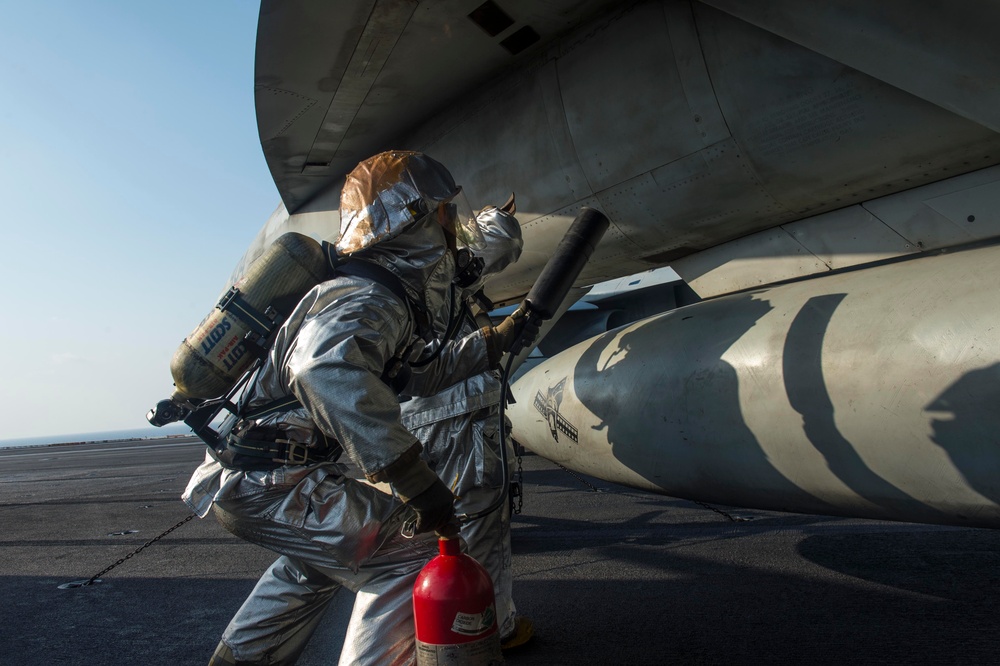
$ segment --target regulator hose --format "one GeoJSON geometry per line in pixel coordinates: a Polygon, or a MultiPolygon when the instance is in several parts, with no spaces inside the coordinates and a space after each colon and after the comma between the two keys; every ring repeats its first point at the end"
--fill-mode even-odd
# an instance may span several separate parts
{"type": "Polygon", "coordinates": [[[476,512],[456,515],[456,519],[461,523],[465,523],[473,521],[489,514],[500,508],[506,499],[509,491],[510,479],[509,461],[507,449],[507,442],[506,421],[505,415],[509,390],[509,377],[515,355],[510,353],[502,373],[501,380],[501,395],[499,407],[499,426],[498,430],[500,446],[500,453],[502,472],[502,481],[501,492],[489,506],[476,512]]]}

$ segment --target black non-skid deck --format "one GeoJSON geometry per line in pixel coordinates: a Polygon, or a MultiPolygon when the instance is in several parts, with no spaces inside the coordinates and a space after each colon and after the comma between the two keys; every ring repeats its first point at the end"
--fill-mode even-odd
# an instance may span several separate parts
{"type": "MultiPolygon", "coordinates": [[[[524,458],[525,502],[512,527],[515,599],[521,612],[533,619],[537,635],[530,645],[506,656],[509,664],[980,664],[996,664],[1000,630],[1000,533],[994,531],[795,515],[719,507],[728,515],[683,500],[651,495],[569,473],[536,455],[524,458]]],[[[274,555],[225,533],[212,519],[190,521],[105,574],[101,584],[79,589],[58,589],[62,583],[89,578],[190,515],[178,498],[203,452],[198,442],[185,438],[0,450],[0,574],[5,595],[0,610],[0,662],[29,666],[47,664],[206,664],[223,629],[274,555]]],[[[300,662],[307,666],[335,663],[351,599],[347,593],[336,601],[300,662]]]]}

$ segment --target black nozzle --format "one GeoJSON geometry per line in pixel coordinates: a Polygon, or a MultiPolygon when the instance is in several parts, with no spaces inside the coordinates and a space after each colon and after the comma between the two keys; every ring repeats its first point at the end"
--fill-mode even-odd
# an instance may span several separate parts
{"type": "Polygon", "coordinates": [[[574,221],[530,290],[525,300],[532,314],[542,321],[552,318],[560,307],[568,292],[584,267],[610,224],[609,219],[601,212],[585,206],[574,221]]]}

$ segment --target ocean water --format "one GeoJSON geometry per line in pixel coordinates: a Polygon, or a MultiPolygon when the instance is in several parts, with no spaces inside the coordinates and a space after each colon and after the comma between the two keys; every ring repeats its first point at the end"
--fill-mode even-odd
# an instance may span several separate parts
{"type": "Polygon", "coordinates": [[[41,446],[55,444],[97,442],[132,439],[154,439],[177,435],[190,434],[190,427],[182,424],[172,424],[159,428],[148,426],[143,428],[98,432],[70,434],[41,437],[8,439],[0,439],[0,448],[31,446],[41,446]]]}

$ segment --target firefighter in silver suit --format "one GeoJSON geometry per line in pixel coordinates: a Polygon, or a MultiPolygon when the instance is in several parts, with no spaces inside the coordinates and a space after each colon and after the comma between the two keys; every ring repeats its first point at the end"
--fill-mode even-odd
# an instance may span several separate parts
{"type": "MultiPolygon", "coordinates": [[[[456,510],[460,513],[473,513],[489,506],[503,490],[503,471],[501,465],[499,433],[499,408],[502,386],[496,372],[491,370],[468,378],[430,397],[414,397],[402,403],[402,422],[424,445],[422,456],[456,496],[456,510]]],[[[461,525],[461,535],[467,545],[467,552],[488,570],[494,583],[498,626],[504,647],[514,647],[530,638],[532,631],[531,623],[522,616],[515,617],[515,606],[512,597],[512,583],[509,504],[505,502],[495,511],[461,525]]],[[[463,287],[462,302],[472,302],[471,296],[481,289],[490,277],[518,260],[523,246],[520,227],[514,215],[513,196],[504,207],[488,207],[476,217],[485,238],[484,249],[477,253],[483,264],[481,276],[463,287]]],[[[497,367],[502,349],[489,344],[491,367],[497,367]]],[[[471,334],[476,328],[467,316],[462,334],[471,334]]],[[[514,460],[509,435],[507,439],[508,460],[514,460]]],[[[505,432],[510,432],[509,421],[505,432]]]]}
{"type": "MultiPolygon", "coordinates": [[[[435,551],[434,530],[445,529],[454,517],[453,494],[421,458],[422,445],[401,423],[397,391],[390,387],[393,364],[410,353],[417,341],[437,337],[447,328],[456,249],[465,242],[474,248],[478,227],[450,173],[439,163],[419,152],[386,152],[364,161],[347,176],[341,196],[341,233],[335,246],[338,254],[363,271],[343,271],[307,292],[279,330],[267,360],[251,387],[227,447],[230,458],[207,457],[189,483],[183,499],[202,517],[213,508],[218,521],[235,535],[280,553],[224,632],[211,664],[292,664],[297,659],[328,602],[345,586],[357,594],[341,655],[340,664],[408,664],[415,658],[411,597],[415,577],[435,551]],[[352,466],[374,483],[388,482],[399,500],[351,477],[352,466]],[[401,537],[401,525],[415,516],[416,539],[401,537]]],[[[462,369],[466,376],[486,370],[487,346],[505,338],[507,329],[497,326],[498,334],[484,328],[463,341],[472,362],[462,369]]]]}

